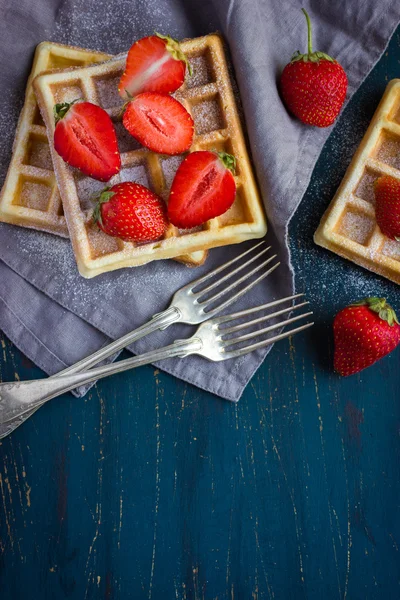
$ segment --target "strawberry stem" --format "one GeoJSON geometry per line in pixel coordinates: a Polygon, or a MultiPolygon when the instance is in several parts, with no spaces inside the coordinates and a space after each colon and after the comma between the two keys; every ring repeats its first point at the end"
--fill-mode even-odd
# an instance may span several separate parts
{"type": "Polygon", "coordinates": [[[317,63],[321,60],[326,60],[330,62],[336,62],[333,58],[326,54],[322,52],[318,51],[313,51],[312,46],[312,30],[311,21],[307,12],[303,7],[301,10],[305,16],[307,24],[308,42],[308,50],[306,54],[302,54],[298,51],[291,57],[291,62],[296,62],[301,60],[305,62],[313,62],[317,63]]]}
{"type": "Polygon", "coordinates": [[[312,31],[311,22],[307,11],[303,8],[301,9],[305,16],[307,22],[308,38],[308,55],[310,56],[312,53],[312,31]]]}
{"type": "Polygon", "coordinates": [[[123,116],[128,105],[134,98],[134,96],[126,89],[125,88],[125,92],[127,96],[127,100],[123,103],[117,115],[117,118],[121,120],[122,120],[123,116]]]}

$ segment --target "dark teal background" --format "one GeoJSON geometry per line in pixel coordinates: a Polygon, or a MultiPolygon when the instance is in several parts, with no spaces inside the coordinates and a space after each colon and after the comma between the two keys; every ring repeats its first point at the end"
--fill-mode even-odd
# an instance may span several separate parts
{"type": "MultiPolygon", "coordinates": [[[[315,313],[316,326],[312,330],[276,345],[236,406],[148,367],[104,380],[82,400],[67,395],[48,404],[11,436],[0,443],[0,600],[160,599],[251,600],[272,599],[396,599],[400,597],[400,542],[399,481],[400,385],[399,350],[359,375],[342,380],[332,372],[331,322],[336,311],[349,302],[369,294],[383,294],[400,311],[399,287],[313,245],[312,236],[322,214],[331,199],[390,79],[400,76],[400,32],[398,28],[384,56],[347,106],[321,155],[306,195],[290,227],[293,260],[299,289],[306,292],[315,313]]],[[[0,380],[29,379],[43,375],[2,336],[0,352],[0,380]]]]}

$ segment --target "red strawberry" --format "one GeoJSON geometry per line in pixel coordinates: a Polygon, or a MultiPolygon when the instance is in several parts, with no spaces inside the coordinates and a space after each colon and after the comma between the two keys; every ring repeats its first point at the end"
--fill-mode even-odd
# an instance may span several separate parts
{"type": "Polygon", "coordinates": [[[194,123],[191,116],[181,103],[170,96],[156,93],[142,93],[133,98],[127,105],[123,117],[123,124],[130,134],[142,144],[154,152],[172,155],[179,154],[188,150],[192,143],[194,131],[194,123]]]}
{"type": "Polygon", "coordinates": [[[166,212],[163,200],[143,185],[131,182],[124,182],[105,189],[101,194],[93,214],[93,219],[106,234],[129,241],[146,242],[158,239],[164,234],[167,226],[166,212]]]}
{"type": "Polygon", "coordinates": [[[285,66],[281,76],[281,87],[282,95],[288,109],[304,123],[321,127],[328,127],[334,122],[338,115],[345,99],[347,88],[347,77],[343,68],[337,61],[326,54],[318,51],[312,52],[311,33],[311,24],[307,12],[302,8],[307,20],[308,36],[308,54],[296,53],[292,58],[291,62],[285,66]]]}
{"type": "Polygon", "coordinates": [[[376,213],[376,220],[383,234],[400,242],[400,181],[390,176],[381,176],[374,182],[376,205],[375,209],[376,213]]]}
{"type": "Polygon", "coordinates": [[[235,157],[223,152],[197,151],[188,155],[178,168],[171,187],[168,205],[168,215],[171,223],[180,228],[192,228],[222,214],[228,210],[235,200],[236,186],[233,174],[236,162],[235,157]]]}
{"type": "Polygon", "coordinates": [[[54,112],[56,124],[54,135],[54,146],[59,155],[71,166],[77,168],[87,175],[101,181],[107,181],[120,170],[121,162],[116,135],[113,124],[108,114],[100,107],[88,102],[75,102],[58,104],[54,105],[54,112]]]}
{"type": "Polygon", "coordinates": [[[182,51],[178,42],[170,37],[157,34],[143,38],[134,43],[128,52],[125,71],[121,78],[118,88],[119,93],[124,100],[143,92],[171,93],[178,89],[184,82],[186,67],[191,75],[191,68],[185,55],[182,51]]]}
{"type": "Polygon", "coordinates": [[[334,369],[344,377],[358,372],[373,364],[380,359],[394,350],[400,342],[400,326],[394,311],[386,302],[384,298],[371,297],[349,306],[338,313],[333,323],[335,347],[334,360],[334,369]]]}

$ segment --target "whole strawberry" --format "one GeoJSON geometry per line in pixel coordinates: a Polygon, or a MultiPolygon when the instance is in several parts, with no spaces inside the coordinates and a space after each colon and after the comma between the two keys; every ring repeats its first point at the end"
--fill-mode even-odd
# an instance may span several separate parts
{"type": "Polygon", "coordinates": [[[131,182],[124,182],[105,189],[101,194],[93,214],[93,219],[106,234],[128,241],[143,242],[153,241],[161,237],[165,232],[167,225],[166,213],[163,201],[149,189],[139,184],[131,182]]]}
{"type": "Polygon", "coordinates": [[[306,11],[302,9],[307,21],[308,35],[308,54],[300,54],[299,50],[292,58],[290,63],[285,66],[281,76],[281,89],[283,98],[288,109],[304,123],[320,127],[328,127],[336,120],[345,99],[347,88],[347,77],[343,68],[336,60],[324,53],[312,50],[311,25],[309,17],[306,11]]]}
{"type": "Polygon", "coordinates": [[[375,181],[374,185],[376,204],[375,210],[377,222],[381,230],[387,237],[400,241],[400,181],[390,176],[381,176],[375,181]]]}
{"type": "Polygon", "coordinates": [[[336,316],[333,323],[335,350],[334,355],[334,368],[341,376],[348,376],[363,370],[394,350],[400,342],[400,326],[396,315],[394,311],[384,298],[371,297],[347,307],[339,312],[336,316]]]}

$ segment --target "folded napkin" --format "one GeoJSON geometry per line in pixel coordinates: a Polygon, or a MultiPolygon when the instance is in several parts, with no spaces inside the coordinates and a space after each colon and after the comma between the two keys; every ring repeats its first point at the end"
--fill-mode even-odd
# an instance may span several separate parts
{"type": "MultiPolygon", "coordinates": [[[[0,25],[1,94],[0,99],[0,176],[4,178],[11,154],[14,131],[35,46],[44,39],[114,53],[128,49],[134,40],[158,30],[178,38],[193,37],[217,30],[222,31],[228,41],[242,100],[251,150],[269,221],[269,238],[282,263],[278,270],[234,306],[237,310],[292,293],[294,286],[287,241],[287,225],[307,187],[314,165],[331,128],[321,130],[302,125],[288,114],[279,97],[277,82],[280,72],[295,50],[306,47],[306,23],[300,8],[305,5],[313,21],[314,47],[338,58],[348,74],[350,97],[382,54],[400,18],[400,5],[390,0],[336,3],[327,1],[298,3],[273,0],[122,0],[113,3],[96,0],[20,0],[4,11],[0,25]]],[[[79,276],[69,242],[53,236],[0,223],[0,327],[24,353],[50,375],[146,321],[151,315],[165,309],[174,291],[197,276],[243,251],[243,245],[212,250],[205,266],[194,271],[172,261],[161,261],[131,270],[127,269],[86,280],[79,276]]],[[[238,400],[245,386],[268,352],[264,349],[234,361],[210,363],[198,357],[164,361],[159,367],[182,379],[230,400],[238,400]]],[[[192,333],[193,327],[178,325],[139,341],[130,348],[134,352],[142,352],[192,333]]]]}

